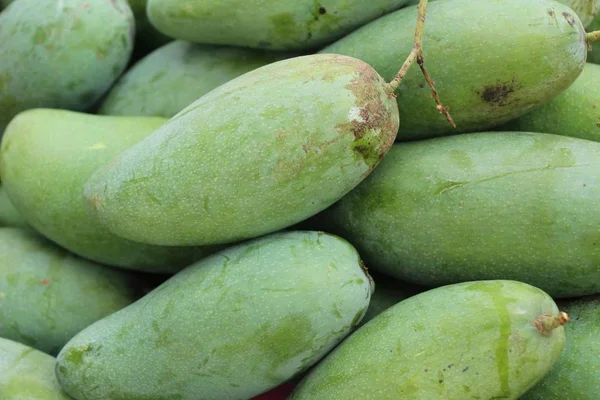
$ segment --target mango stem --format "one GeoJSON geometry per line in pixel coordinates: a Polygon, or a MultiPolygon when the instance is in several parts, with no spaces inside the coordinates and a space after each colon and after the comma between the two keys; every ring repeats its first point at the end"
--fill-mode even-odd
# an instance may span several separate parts
{"type": "Polygon", "coordinates": [[[431,89],[435,101],[437,105],[437,109],[455,129],[456,125],[450,115],[448,107],[444,107],[441,102],[439,94],[436,89],[433,81],[424,66],[424,57],[422,47],[422,42],[425,19],[426,19],[426,11],[428,0],[420,0],[418,7],[417,25],[415,32],[415,38],[413,48],[399,71],[389,84],[392,92],[396,91],[408,72],[411,66],[417,61],[428,85],[431,89]]]}
{"type": "Polygon", "coordinates": [[[596,31],[593,31],[586,34],[586,39],[588,43],[598,41],[600,41],[600,30],[596,31]]]}
{"type": "Polygon", "coordinates": [[[568,314],[564,312],[559,312],[559,314],[555,316],[548,314],[543,314],[537,317],[531,324],[536,327],[540,334],[545,336],[549,336],[552,332],[552,331],[558,327],[566,325],[570,320],[568,314]]]}

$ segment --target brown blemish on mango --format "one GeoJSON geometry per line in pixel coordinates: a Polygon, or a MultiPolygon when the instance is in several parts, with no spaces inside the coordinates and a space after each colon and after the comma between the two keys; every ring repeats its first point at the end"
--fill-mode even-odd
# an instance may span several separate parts
{"type": "Polygon", "coordinates": [[[515,90],[519,88],[514,79],[510,82],[506,83],[498,83],[491,85],[485,86],[483,90],[478,93],[483,101],[492,105],[500,107],[507,105],[511,99],[511,94],[515,92],[515,90]]]}

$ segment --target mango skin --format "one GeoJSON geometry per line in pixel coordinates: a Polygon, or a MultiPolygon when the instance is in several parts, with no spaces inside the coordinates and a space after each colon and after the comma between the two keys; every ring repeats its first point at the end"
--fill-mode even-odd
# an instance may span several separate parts
{"type": "Polygon", "coordinates": [[[321,362],[298,386],[290,399],[297,400],[377,399],[381,400],[412,399],[437,399],[460,400],[471,398],[491,399],[496,398],[511,400],[517,399],[544,376],[558,360],[565,345],[564,327],[555,328],[549,336],[543,336],[531,323],[541,314],[558,315],[558,309],[552,298],[539,289],[520,282],[499,280],[461,283],[431,290],[405,300],[387,310],[354,333],[321,362]]]}
{"type": "Polygon", "coordinates": [[[8,226],[29,229],[29,225],[23,218],[16,209],[8,197],[4,186],[2,185],[0,188],[0,226],[8,226]]]}
{"type": "Polygon", "coordinates": [[[370,174],[394,142],[399,122],[396,103],[387,83],[371,68],[360,60],[338,55],[310,55],[276,62],[247,73],[215,89],[187,107],[147,138],[131,147],[93,174],[85,186],[84,195],[92,212],[111,232],[134,241],[162,245],[203,245],[229,243],[260,236],[291,226],[323,210],[344,196],[370,174]]]}
{"type": "Polygon", "coordinates": [[[347,34],[360,26],[402,6],[407,0],[374,0],[367,2],[360,0],[326,0],[321,2],[313,0],[281,1],[261,0],[242,2],[235,0],[194,0],[190,1],[170,0],[148,0],[147,11],[150,22],[156,29],[169,36],[192,42],[276,50],[309,50],[319,48],[347,34]]]}
{"type": "Polygon", "coordinates": [[[238,48],[202,45],[181,41],[173,41],[150,54],[132,67],[117,83],[108,94],[99,110],[99,114],[114,115],[131,115],[171,117],[213,89],[245,73],[273,62],[287,58],[291,55],[238,48]]]}
{"type": "MultiPolygon", "coordinates": [[[[585,64],[586,50],[585,31],[578,17],[566,6],[550,0],[525,1],[521,0],[448,0],[429,4],[423,39],[423,48],[426,68],[433,78],[444,105],[448,107],[457,127],[453,128],[432,104],[431,93],[419,68],[411,68],[396,93],[402,122],[398,140],[411,140],[485,130],[517,118],[564,91],[579,75],[585,64]]],[[[342,54],[359,58],[374,68],[389,82],[399,70],[401,62],[412,49],[416,22],[417,6],[397,10],[362,27],[318,52],[342,54]]]]}
{"type": "Polygon", "coordinates": [[[568,137],[537,133],[483,132],[395,145],[374,173],[347,196],[324,213],[324,217],[332,227],[331,231],[345,237],[359,249],[369,268],[406,281],[428,286],[437,286],[471,280],[498,279],[513,279],[537,286],[556,298],[582,296],[600,292],[600,258],[599,235],[600,217],[597,212],[600,202],[600,143],[568,137]]]}
{"type": "Polygon", "coordinates": [[[596,398],[600,392],[600,359],[598,355],[600,351],[600,295],[588,298],[583,298],[559,304],[562,310],[568,313],[571,318],[571,322],[565,326],[565,331],[567,343],[565,350],[561,358],[551,371],[533,388],[523,396],[521,400],[552,400],[556,399],[583,400],[588,400],[596,398]]]}
{"type": "Polygon", "coordinates": [[[568,89],[552,100],[527,114],[498,128],[500,130],[538,132],[569,136],[600,142],[600,65],[588,63],[579,77],[568,89]]]}
{"type": "Polygon", "coordinates": [[[215,248],[153,246],[130,241],[112,234],[91,215],[82,197],[83,186],[95,170],[129,147],[148,136],[167,121],[163,118],[99,116],[63,110],[45,109],[33,109],[21,113],[11,121],[2,140],[0,151],[0,173],[3,177],[3,187],[8,193],[20,214],[38,231],[51,240],[79,256],[108,265],[155,273],[174,273],[216,250],[215,248]]]}
{"type": "Polygon", "coordinates": [[[73,400],[63,392],[58,383],[54,372],[55,362],[54,357],[17,342],[6,339],[0,337],[0,398],[8,400],[73,400]]]}
{"type": "Polygon", "coordinates": [[[358,253],[350,244],[341,238],[319,232],[305,232],[277,233],[229,248],[180,272],[137,302],[83,330],[63,348],[57,359],[56,373],[61,386],[75,399],[98,400],[172,399],[199,400],[248,399],[277,386],[310,367],[341,341],[362,318],[367,308],[372,289],[369,276],[364,272],[358,253]]]}
{"type": "Polygon", "coordinates": [[[88,108],[109,88],[125,69],[133,48],[134,23],[132,11],[125,0],[69,0],[57,1],[20,0],[0,14],[0,53],[2,57],[0,70],[0,134],[14,116],[23,110],[41,107],[81,110],[88,108]]]}
{"type": "Polygon", "coordinates": [[[78,258],[29,231],[13,228],[0,228],[0,337],[18,341],[52,355],[56,354],[74,335],[94,322],[136,301],[142,280],[135,276],[78,258]]]}

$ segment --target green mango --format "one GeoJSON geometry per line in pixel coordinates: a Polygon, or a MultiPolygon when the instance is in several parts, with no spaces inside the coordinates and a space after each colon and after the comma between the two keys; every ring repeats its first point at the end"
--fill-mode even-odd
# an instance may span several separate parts
{"type": "Polygon", "coordinates": [[[369,175],[391,147],[398,129],[398,113],[391,87],[371,68],[360,60],[338,55],[309,55],[276,62],[249,72],[222,85],[191,104],[148,137],[130,148],[94,173],[85,186],[84,195],[92,211],[111,232],[134,241],[162,245],[210,245],[248,239],[277,231],[295,224],[326,208],[341,198],[369,175]]]}
{"type": "MultiPolygon", "coordinates": [[[[567,6],[551,0],[538,0],[529,2],[521,0],[445,0],[429,4],[423,38],[425,66],[434,79],[443,104],[448,108],[458,128],[453,128],[431,104],[431,92],[418,68],[411,69],[396,92],[402,122],[398,140],[413,140],[458,133],[487,130],[524,114],[567,89],[580,74],[585,64],[586,48],[585,31],[580,21],[567,6]]],[[[365,61],[389,81],[397,72],[398,61],[412,50],[415,30],[417,6],[399,10],[370,23],[318,52],[348,55],[365,61]]]]}
{"type": "Polygon", "coordinates": [[[436,286],[471,280],[498,279],[513,279],[531,284],[558,298],[600,293],[600,232],[600,216],[596,210],[600,196],[600,143],[569,137],[539,133],[503,132],[483,132],[394,145],[376,172],[324,214],[333,231],[345,237],[358,248],[370,268],[406,281],[428,286],[436,286]]]}
{"type": "Polygon", "coordinates": [[[268,64],[292,56],[282,53],[270,53],[256,50],[195,44],[182,41],[174,41],[158,49],[133,66],[118,82],[108,94],[99,110],[99,114],[118,115],[137,115],[171,117],[213,89],[247,72],[268,64]]]}
{"type": "Polygon", "coordinates": [[[290,400],[327,400],[368,399],[386,400],[409,399],[413,400],[517,399],[546,374],[558,360],[565,345],[564,325],[569,317],[559,312],[552,298],[539,289],[523,283],[511,281],[481,281],[456,284],[428,291],[405,300],[387,310],[354,333],[321,362],[296,388],[290,400]]]}
{"type": "MultiPolygon", "coordinates": [[[[600,43],[597,43],[592,45],[592,49],[588,54],[588,62],[594,63],[596,64],[600,64],[600,43]]],[[[600,16],[598,16],[594,21],[590,27],[589,30],[591,31],[595,31],[600,30],[600,16]]]]}
{"type": "Polygon", "coordinates": [[[57,1],[19,0],[0,14],[0,52],[2,59],[0,66],[0,134],[15,115],[26,109],[44,107],[83,110],[89,107],[108,89],[124,70],[132,51],[134,23],[132,12],[125,0],[67,0],[57,1]]]}
{"type": "Polygon", "coordinates": [[[168,36],[192,42],[278,50],[305,50],[316,49],[345,35],[364,24],[403,6],[406,0],[373,0],[366,2],[362,0],[311,0],[283,1],[261,0],[246,2],[235,0],[214,0],[192,1],[168,0],[148,0],[147,8],[148,18],[153,26],[168,36]]]}
{"type": "Polygon", "coordinates": [[[0,152],[0,169],[4,188],[20,213],[32,226],[46,237],[79,256],[108,265],[150,272],[174,273],[217,249],[209,247],[173,247],[155,246],[134,242],[117,236],[108,231],[89,212],[82,196],[83,186],[96,169],[110,161],[114,156],[148,136],[168,120],[162,118],[99,116],[63,110],[45,109],[33,109],[21,113],[11,121],[4,135],[0,152]]]}
{"type": "Polygon", "coordinates": [[[600,295],[589,298],[583,298],[559,304],[563,310],[569,314],[571,321],[565,328],[567,343],[564,353],[559,361],[549,373],[532,389],[520,399],[525,400],[591,400],[597,398],[600,390],[600,295]]]}
{"type": "Polygon", "coordinates": [[[8,197],[5,187],[2,185],[0,188],[0,226],[4,227],[9,226],[23,228],[29,228],[29,225],[23,218],[16,209],[8,197]]]}
{"type": "Polygon", "coordinates": [[[548,133],[576,137],[600,142],[600,65],[588,63],[579,77],[567,90],[549,102],[537,108],[531,112],[498,128],[498,130],[511,131],[523,131],[548,133]]]}
{"type": "Polygon", "coordinates": [[[72,400],[69,396],[64,393],[57,382],[54,370],[56,362],[54,357],[17,342],[6,339],[0,337],[0,399],[9,400],[72,400]]]}
{"type": "Polygon", "coordinates": [[[29,231],[16,228],[2,227],[0,231],[0,337],[15,340],[50,354],[56,354],[74,335],[94,322],[127,306],[136,300],[141,283],[138,277],[78,258],[29,231]]]}
{"type": "Polygon", "coordinates": [[[73,338],[61,351],[57,359],[57,377],[64,390],[76,399],[97,400],[171,399],[197,400],[248,399],[277,386],[309,368],[341,341],[362,318],[368,306],[372,289],[370,280],[355,249],[343,239],[319,232],[298,231],[274,234],[231,247],[180,272],[134,304],[90,326],[73,338]]]}

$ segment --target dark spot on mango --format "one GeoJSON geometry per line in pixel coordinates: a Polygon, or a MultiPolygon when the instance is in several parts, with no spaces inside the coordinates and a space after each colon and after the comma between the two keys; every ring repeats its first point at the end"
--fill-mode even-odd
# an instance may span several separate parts
{"type": "Polygon", "coordinates": [[[565,12],[562,13],[562,14],[565,18],[570,26],[574,26],[576,22],[574,16],[569,13],[565,12]]]}
{"type": "Polygon", "coordinates": [[[327,13],[327,11],[325,7],[320,7],[319,10],[319,14],[323,15],[327,13]]]}
{"type": "Polygon", "coordinates": [[[511,94],[515,91],[516,87],[515,82],[511,81],[510,83],[497,83],[499,84],[485,86],[482,92],[478,92],[482,100],[492,105],[498,106],[502,106],[506,105],[511,94]]]}

